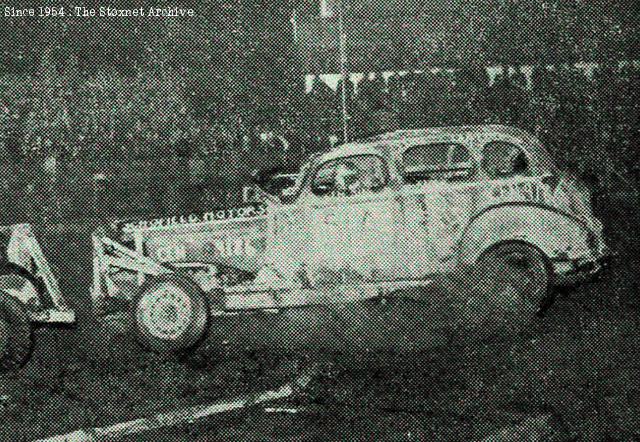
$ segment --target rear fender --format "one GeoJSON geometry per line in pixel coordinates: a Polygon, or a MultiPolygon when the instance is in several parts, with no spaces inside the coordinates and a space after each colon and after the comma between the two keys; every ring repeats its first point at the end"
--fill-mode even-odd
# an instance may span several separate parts
{"type": "Polygon", "coordinates": [[[594,254],[594,236],[583,221],[571,215],[547,206],[528,203],[507,203],[485,209],[470,220],[459,242],[458,253],[459,262],[468,265],[473,264],[484,251],[498,243],[506,241],[522,241],[538,247],[552,261],[561,261],[590,259],[594,254]]]}

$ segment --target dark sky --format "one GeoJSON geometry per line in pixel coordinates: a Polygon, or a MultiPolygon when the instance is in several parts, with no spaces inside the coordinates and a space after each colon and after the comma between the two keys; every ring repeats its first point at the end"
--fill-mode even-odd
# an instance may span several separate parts
{"type": "MultiPolygon", "coordinates": [[[[271,71],[274,64],[291,70],[296,64],[303,70],[313,70],[324,59],[335,60],[330,47],[320,51],[303,51],[301,58],[296,58],[290,19],[294,6],[298,11],[303,45],[322,46],[324,37],[335,35],[331,20],[317,18],[319,0],[204,0],[199,2],[171,2],[170,5],[190,5],[198,12],[195,18],[170,20],[142,18],[41,18],[37,17],[11,18],[0,15],[0,72],[32,73],[38,68],[44,50],[50,50],[59,69],[73,62],[84,71],[93,72],[113,68],[126,74],[133,74],[151,63],[167,60],[178,69],[234,69],[259,75],[262,70],[271,71]]],[[[439,64],[477,62],[536,62],[546,58],[611,59],[637,58],[639,31],[638,0],[555,0],[451,0],[447,1],[387,0],[359,0],[347,16],[353,66],[369,63],[371,68],[409,68],[418,63],[439,64]],[[380,66],[370,64],[377,61],[380,66]]],[[[163,6],[170,2],[120,0],[117,8],[163,6]]],[[[33,2],[18,2],[11,5],[33,7],[33,2]]]]}

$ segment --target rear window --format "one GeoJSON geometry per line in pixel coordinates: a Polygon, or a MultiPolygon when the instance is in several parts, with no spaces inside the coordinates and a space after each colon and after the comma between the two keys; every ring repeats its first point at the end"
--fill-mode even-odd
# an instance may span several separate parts
{"type": "Polygon", "coordinates": [[[432,143],[430,144],[420,145],[414,146],[408,149],[403,153],[401,169],[402,169],[405,182],[412,183],[421,181],[438,180],[452,181],[469,179],[473,175],[474,165],[473,160],[467,148],[461,144],[449,143],[432,143]]]}
{"type": "Polygon", "coordinates": [[[489,178],[496,179],[525,175],[529,175],[529,163],[527,158],[521,147],[513,143],[502,141],[488,142],[483,148],[481,167],[484,172],[489,178]]]}

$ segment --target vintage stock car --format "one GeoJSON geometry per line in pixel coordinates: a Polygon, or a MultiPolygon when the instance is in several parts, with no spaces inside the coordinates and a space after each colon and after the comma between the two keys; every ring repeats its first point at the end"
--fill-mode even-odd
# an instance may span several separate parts
{"type": "Polygon", "coordinates": [[[298,174],[295,185],[279,196],[267,195],[264,205],[238,209],[236,214],[212,213],[189,222],[136,228],[128,247],[98,232],[94,236],[94,273],[93,296],[97,310],[108,311],[113,299],[127,299],[139,340],[148,347],[159,351],[177,351],[194,345],[205,334],[214,317],[250,311],[275,311],[317,305],[355,302],[391,296],[416,287],[428,287],[441,277],[462,269],[471,269],[471,274],[493,275],[510,283],[533,312],[548,304],[556,284],[572,284],[598,271],[609,252],[602,237],[602,225],[592,214],[589,192],[580,182],[557,168],[536,137],[513,127],[486,125],[398,131],[347,144],[311,157],[298,174]]]}

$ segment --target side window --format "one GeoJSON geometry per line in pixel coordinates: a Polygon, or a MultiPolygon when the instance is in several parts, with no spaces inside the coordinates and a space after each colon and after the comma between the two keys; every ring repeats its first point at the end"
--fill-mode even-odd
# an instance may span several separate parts
{"type": "Polygon", "coordinates": [[[431,144],[414,146],[406,150],[402,156],[402,163],[401,168],[405,182],[412,183],[433,180],[460,181],[470,179],[474,173],[474,162],[467,148],[461,144],[447,143],[433,143],[431,144]]]}
{"type": "Polygon", "coordinates": [[[383,189],[387,181],[387,172],[385,163],[380,157],[372,155],[362,155],[337,159],[326,162],[316,171],[311,187],[312,192],[316,195],[323,196],[327,195],[336,196],[352,195],[365,192],[375,192],[383,189]]]}
{"type": "Polygon", "coordinates": [[[501,141],[495,141],[486,144],[483,148],[482,153],[482,160],[481,167],[488,177],[493,179],[504,178],[529,174],[529,166],[527,158],[521,148],[515,144],[501,141]]]}

